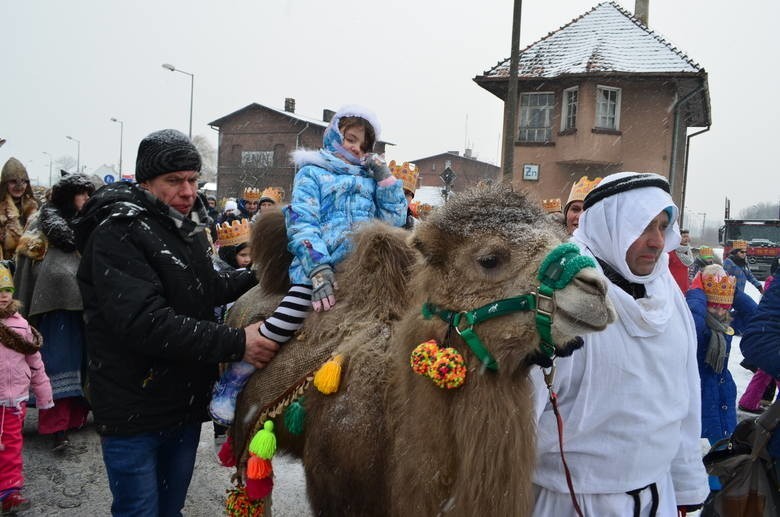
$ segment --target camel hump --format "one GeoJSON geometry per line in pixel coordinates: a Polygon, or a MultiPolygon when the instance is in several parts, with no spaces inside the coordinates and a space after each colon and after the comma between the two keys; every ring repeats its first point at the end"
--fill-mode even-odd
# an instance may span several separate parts
{"type": "Polygon", "coordinates": [[[252,226],[251,235],[251,254],[253,263],[256,268],[256,275],[259,282],[267,293],[276,294],[283,294],[287,292],[290,286],[289,273],[289,268],[293,258],[287,247],[288,241],[284,214],[279,208],[262,214],[252,226]]]}

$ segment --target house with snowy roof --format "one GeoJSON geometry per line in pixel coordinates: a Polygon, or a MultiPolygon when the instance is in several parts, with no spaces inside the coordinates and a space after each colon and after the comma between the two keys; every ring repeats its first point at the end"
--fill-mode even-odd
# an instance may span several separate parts
{"type": "MultiPolygon", "coordinates": [[[[582,176],[597,177],[620,171],[657,172],[669,178],[672,195],[679,208],[684,206],[688,150],[691,137],[710,128],[711,119],[707,73],[701,66],[617,3],[611,1],[602,3],[522,50],[519,55],[517,128],[514,140],[514,185],[534,192],[540,199],[567,198],[571,185],[582,176]],[[690,132],[689,128],[706,128],[690,132]]],[[[479,85],[506,102],[509,80],[510,59],[506,59],[473,79],[479,85]]]]}
{"type": "MultiPolygon", "coordinates": [[[[245,187],[253,187],[263,189],[267,187],[281,187],[285,192],[285,202],[289,200],[296,169],[290,158],[290,153],[297,148],[319,149],[322,145],[323,134],[335,111],[323,109],[322,120],[295,113],[295,99],[286,97],[283,109],[255,103],[248,105],[209,123],[219,134],[217,154],[217,194],[218,198],[239,196],[245,187]]],[[[387,142],[377,141],[374,152],[384,153],[387,142]]]]}

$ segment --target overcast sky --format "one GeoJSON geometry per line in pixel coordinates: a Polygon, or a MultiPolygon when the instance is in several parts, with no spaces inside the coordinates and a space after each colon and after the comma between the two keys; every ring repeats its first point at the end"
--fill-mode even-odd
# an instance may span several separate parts
{"type": "MultiPolygon", "coordinates": [[[[503,103],[471,80],[510,54],[512,0],[329,0],[169,0],[154,2],[1,0],[0,7],[2,60],[0,86],[0,137],[8,141],[0,150],[0,164],[12,155],[26,163],[31,176],[48,185],[49,160],[45,153],[76,156],[76,143],[65,138],[67,134],[81,141],[81,162],[91,171],[103,164],[119,163],[119,124],[109,121],[112,116],[124,121],[124,169],[132,171],[139,140],[152,131],[170,126],[188,132],[190,77],[161,68],[164,62],[195,74],[193,135],[205,135],[217,146],[217,133],[206,124],[253,102],[281,108],[285,97],[296,98],[297,113],[320,119],[323,109],[356,102],[371,107],[383,123],[383,138],[397,144],[388,150],[388,159],[409,160],[470,146],[480,159],[498,164],[503,103]]],[[[691,140],[687,204],[694,225],[697,212],[706,213],[709,221],[722,217],[724,196],[729,194],[734,212],[759,202],[777,202],[780,198],[776,169],[778,101],[777,21],[780,17],[778,0],[749,0],[739,3],[716,0],[650,0],[650,27],[675,45],[708,71],[713,123],[711,131],[691,140]]],[[[597,5],[593,0],[527,0],[523,1],[521,49],[597,5]]],[[[633,12],[634,1],[620,3],[633,12]]]]}

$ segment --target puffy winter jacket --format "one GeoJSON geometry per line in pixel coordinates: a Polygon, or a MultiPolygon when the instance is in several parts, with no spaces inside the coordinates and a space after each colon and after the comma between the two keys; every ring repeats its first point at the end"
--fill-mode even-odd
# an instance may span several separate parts
{"type": "MultiPolygon", "coordinates": [[[[11,407],[18,407],[20,403],[28,400],[31,388],[36,398],[38,409],[46,409],[54,406],[51,387],[48,376],[46,375],[40,352],[28,355],[15,351],[0,343],[0,406],[11,407]]],[[[18,312],[0,321],[3,325],[20,335],[25,341],[33,341],[33,336],[27,321],[18,312]]]]}
{"type": "MultiPolygon", "coordinates": [[[[179,228],[169,214],[168,206],[134,185],[122,182],[109,185],[96,192],[74,223],[82,259],[77,275],[84,302],[91,399],[98,433],[128,435],[168,428],[180,424],[208,420],[207,407],[213,382],[217,376],[217,363],[240,360],[244,353],[245,331],[214,323],[214,307],[234,300],[257,282],[250,272],[217,273],[213,268],[204,227],[186,218],[179,228]]],[[[200,199],[195,210],[202,222],[209,221],[200,199]]]]}

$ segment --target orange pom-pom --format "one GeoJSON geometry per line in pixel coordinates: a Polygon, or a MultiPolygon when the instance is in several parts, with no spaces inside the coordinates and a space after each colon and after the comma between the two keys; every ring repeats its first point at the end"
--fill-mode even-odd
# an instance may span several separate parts
{"type": "Polygon", "coordinates": [[[439,350],[439,346],[436,340],[429,340],[417,346],[412,352],[410,358],[410,364],[412,369],[417,373],[424,376],[428,375],[433,361],[439,350]]]}
{"type": "Polygon", "coordinates": [[[465,382],[466,374],[465,362],[463,356],[454,348],[449,347],[439,350],[431,366],[428,375],[437,386],[447,389],[458,388],[465,382]]]}

